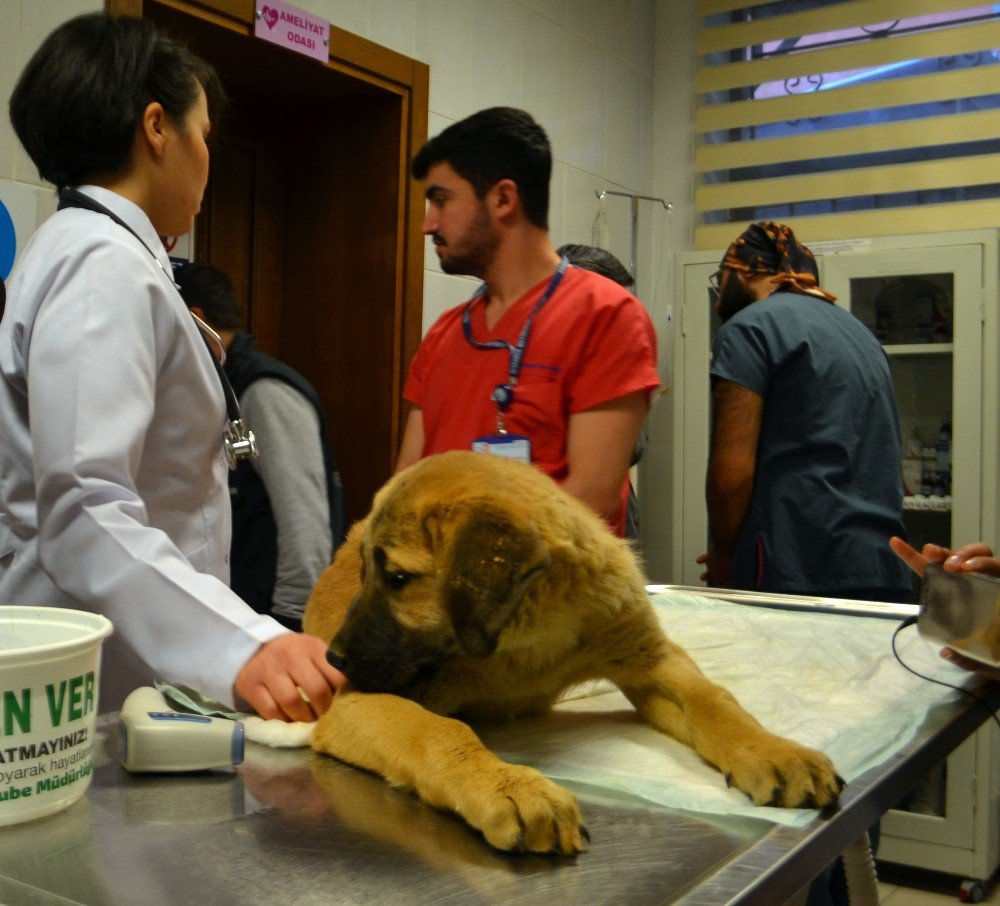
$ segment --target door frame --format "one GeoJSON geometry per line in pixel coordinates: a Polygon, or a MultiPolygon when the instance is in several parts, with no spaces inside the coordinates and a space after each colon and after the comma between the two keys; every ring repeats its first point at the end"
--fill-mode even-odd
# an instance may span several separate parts
{"type": "MultiPolygon", "coordinates": [[[[398,234],[395,289],[395,338],[392,358],[395,392],[392,415],[393,458],[398,450],[403,428],[402,392],[409,364],[419,345],[422,335],[424,244],[421,228],[425,206],[422,188],[409,174],[409,162],[426,141],[429,105],[429,66],[423,63],[330,24],[328,68],[398,95],[401,101],[403,113],[400,134],[400,152],[398,234]]],[[[255,18],[253,0],[104,0],[108,14],[142,17],[152,8],[168,9],[252,38],[255,18]]]]}

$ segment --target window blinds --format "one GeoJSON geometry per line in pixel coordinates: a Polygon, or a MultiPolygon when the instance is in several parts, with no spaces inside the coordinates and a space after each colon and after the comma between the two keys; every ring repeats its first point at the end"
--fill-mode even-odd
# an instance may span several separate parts
{"type": "Polygon", "coordinates": [[[952,0],[793,0],[751,5],[730,0],[699,0],[697,145],[696,246],[704,249],[726,247],[750,219],[792,219],[798,233],[811,242],[892,234],[1000,226],[1000,72],[996,48],[1000,47],[1000,7],[952,0]]]}

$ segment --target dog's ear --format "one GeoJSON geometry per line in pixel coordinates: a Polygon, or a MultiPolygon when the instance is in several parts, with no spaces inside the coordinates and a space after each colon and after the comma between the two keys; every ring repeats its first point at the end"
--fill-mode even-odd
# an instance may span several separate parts
{"type": "Polygon", "coordinates": [[[501,632],[516,612],[525,594],[552,562],[539,532],[533,526],[516,523],[510,515],[490,508],[474,508],[457,522],[446,557],[446,571],[443,585],[444,603],[463,651],[474,657],[488,657],[495,649],[501,632]]]}
{"type": "Polygon", "coordinates": [[[317,636],[329,644],[343,622],[350,604],[361,589],[363,567],[362,544],[366,521],[359,521],[354,523],[344,541],[337,550],[333,563],[320,574],[306,604],[303,617],[303,630],[308,634],[317,636]]]}

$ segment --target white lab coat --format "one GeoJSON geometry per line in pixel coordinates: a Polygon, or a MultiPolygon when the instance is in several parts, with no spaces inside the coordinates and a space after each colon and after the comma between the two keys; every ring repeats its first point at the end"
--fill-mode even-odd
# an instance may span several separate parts
{"type": "Polygon", "coordinates": [[[64,606],[104,613],[116,627],[104,650],[101,707],[116,707],[131,689],[156,679],[187,684],[229,705],[236,673],[260,645],[285,631],[276,621],[256,613],[229,590],[230,508],[222,436],[226,420],[223,394],[207,348],[170,277],[169,260],[146,213],[122,197],[94,186],[81,190],[110,209],[136,231],[156,257],[107,215],[72,208],[55,213],[30,240],[9,282],[6,312],[0,325],[0,604],[64,606]]]}

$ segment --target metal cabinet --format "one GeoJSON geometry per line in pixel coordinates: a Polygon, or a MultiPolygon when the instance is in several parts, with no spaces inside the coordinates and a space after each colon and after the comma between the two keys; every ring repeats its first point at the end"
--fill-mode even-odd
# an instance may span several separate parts
{"type": "Polygon", "coordinates": [[[928,776],[894,809],[883,818],[878,856],[879,861],[942,872],[980,883],[991,877],[1000,865],[1000,732],[994,722],[988,723],[959,747],[947,760],[928,776]]]}

